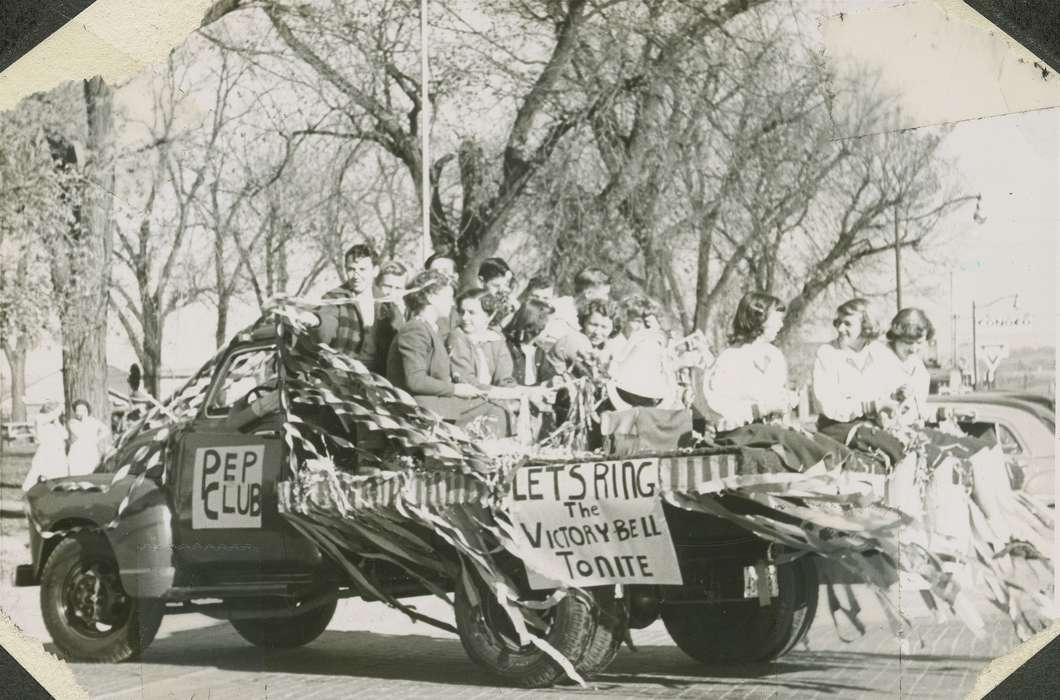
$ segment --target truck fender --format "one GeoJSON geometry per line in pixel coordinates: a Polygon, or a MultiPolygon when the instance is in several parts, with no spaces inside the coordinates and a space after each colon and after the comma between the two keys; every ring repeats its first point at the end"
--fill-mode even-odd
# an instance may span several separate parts
{"type": "Polygon", "coordinates": [[[145,481],[132,493],[128,506],[114,526],[104,530],[118,564],[122,585],[129,595],[140,598],[159,598],[173,587],[175,577],[172,512],[163,491],[151,481],[145,481]]]}

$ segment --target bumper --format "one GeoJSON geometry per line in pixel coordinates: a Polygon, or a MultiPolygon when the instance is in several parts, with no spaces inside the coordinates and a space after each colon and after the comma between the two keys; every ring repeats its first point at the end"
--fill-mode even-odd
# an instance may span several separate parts
{"type": "Polygon", "coordinates": [[[38,577],[37,578],[34,565],[25,564],[16,566],[14,581],[14,587],[27,587],[40,585],[38,577]]]}

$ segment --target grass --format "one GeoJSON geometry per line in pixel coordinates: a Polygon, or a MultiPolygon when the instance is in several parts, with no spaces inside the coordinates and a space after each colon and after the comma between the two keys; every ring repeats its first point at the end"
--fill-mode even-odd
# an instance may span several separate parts
{"type": "Polygon", "coordinates": [[[16,564],[29,563],[30,554],[25,545],[28,541],[28,524],[23,513],[21,484],[30,466],[32,453],[5,451],[0,460],[0,585],[11,585],[16,564]]]}

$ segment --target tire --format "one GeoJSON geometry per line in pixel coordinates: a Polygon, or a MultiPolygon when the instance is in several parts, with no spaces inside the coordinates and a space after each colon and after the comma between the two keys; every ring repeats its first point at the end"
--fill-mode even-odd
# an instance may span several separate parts
{"type": "Polygon", "coordinates": [[[43,619],[55,645],[69,659],[81,661],[115,663],[137,658],[149,645],[158,631],[164,611],[164,605],[158,600],[136,599],[127,595],[121,585],[117,563],[107,541],[100,535],[76,535],[61,541],[48,558],[41,577],[41,602],[43,619]]]}
{"type": "Polygon", "coordinates": [[[677,646],[690,657],[709,665],[764,662],[778,658],[792,649],[808,632],[816,612],[818,596],[818,579],[815,563],[806,556],[777,568],[779,595],[763,608],[756,599],[716,604],[663,606],[661,614],[665,627],[677,646]]]}
{"type": "Polygon", "coordinates": [[[815,619],[819,600],[820,579],[815,557],[811,555],[805,555],[788,565],[795,567],[795,574],[802,578],[800,595],[796,602],[795,612],[793,616],[793,634],[788,642],[774,658],[779,658],[789,653],[806,637],[815,619]]]}
{"type": "MultiPolygon", "coordinates": [[[[520,647],[507,615],[489,592],[478,591],[482,606],[472,607],[461,585],[455,595],[455,616],[460,639],[468,656],[483,669],[506,682],[526,688],[546,688],[562,680],[565,676],[562,669],[551,657],[532,645],[520,647]]],[[[571,590],[561,601],[544,613],[550,624],[544,639],[571,661],[577,671],[586,675],[603,670],[614,658],[620,642],[611,625],[601,623],[604,619],[592,597],[580,591],[571,590]]]]}
{"type": "Polygon", "coordinates": [[[315,640],[325,631],[335,612],[338,600],[333,600],[328,603],[312,608],[298,615],[283,617],[261,618],[230,620],[231,625],[245,640],[258,647],[284,649],[303,646],[315,640]]]}
{"type": "Polygon", "coordinates": [[[625,638],[627,627],[625,623],[627,617],[621,603],[608,595],[614,589],[610,588],[598,589],[593,594],[596,604],[593,608],[594,628],[588,640],[580,662],[575,664],[575,668],[586,680],[606,670],[615,659],[625,638]]]}

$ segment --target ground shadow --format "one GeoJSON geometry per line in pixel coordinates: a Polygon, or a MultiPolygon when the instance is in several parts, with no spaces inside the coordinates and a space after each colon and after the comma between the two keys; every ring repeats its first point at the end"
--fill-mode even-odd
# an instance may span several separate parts
{"type": "MultiPolygon", "coordinates": [[[[307,647],[291,650],[260,650],[243,641],[225,622],[205,628],[177,631],[151,645],[138,662],[145,675],[160,679],[170,677],[176,667],[214,668],[231,672],[299,674],[483,687],[496,687],[502,683],[471,662],[457,638],[419,635],[386,634],[364,631],[328,631],[307,647]]],[[[784,693],[806,694],[819,693],[841,697],[873,689],[845,682],[817,681],[832,668],[849,667],[851,660],[845,657],[840,663],[819,662],[807,654],[796,660],[784,660],[776,663],[711,667],[697,663],[672,646],[640,646],[636,652],[624,649],[608,671],[595,678],[592,684],[597,690],[619,692],[623,695],[656,695],[661,688],[680,689],[692,686],[713,686],[721,689],[747,685],[749,680],[758,685],[765,685],[784,693]],[[791,677],[811,673],[816,679],[791,677]]],[[[79,665],[79,675],[92,675],[87,665],[79,665]]],[[[57,653],[52,645],[45,645],[50,652],[57,653]]]]}

